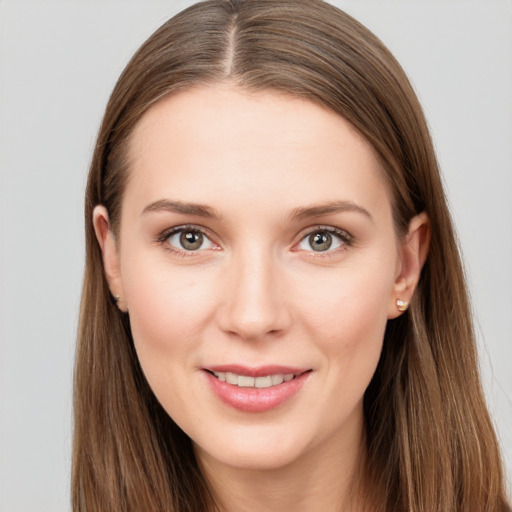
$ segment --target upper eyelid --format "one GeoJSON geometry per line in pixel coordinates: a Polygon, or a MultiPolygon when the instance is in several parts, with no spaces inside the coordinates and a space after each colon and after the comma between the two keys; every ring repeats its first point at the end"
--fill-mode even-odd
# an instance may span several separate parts
{"type": "Polygon", "coordinates": [[[344,229],[337,227],[329,225],[315,225],[304,229],[296,237],[300,240],[311,234],[316,232],[325,231],[339,235],[346,235],[346,238],[353,239],[353,235],[348,231],[344,229]]]}
{"type": "Polygon", "coordinates": [[[195,231],[200,233],[210,239],[214,238],[209,230],[201,226],[192,224],[186,224],[168,228],[162,231],[158,238],[159,240],[164,241],[172,235],[179,232],[184,231],[195,231]]]}

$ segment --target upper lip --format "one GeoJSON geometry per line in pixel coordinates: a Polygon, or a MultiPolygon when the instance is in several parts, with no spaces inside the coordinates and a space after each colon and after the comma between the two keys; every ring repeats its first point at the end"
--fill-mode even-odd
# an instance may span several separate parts
{"type": "Polygon", "coordinates": [[[289,374],[299,375],[309,370],[308,368],[293,367],[278,365],[267,365],[255,367],[251,367],[235,364],[228,364],[224,365],[217,365],[205,367],[203,369],[215,373],[224,372],[228,372],[240,375],[254,377],[259,377],[282,374],[286,375],[289,374]]]}

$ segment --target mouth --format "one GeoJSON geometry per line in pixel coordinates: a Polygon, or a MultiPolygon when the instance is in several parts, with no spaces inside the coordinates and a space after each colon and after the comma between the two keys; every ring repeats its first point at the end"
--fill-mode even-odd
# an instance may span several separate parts
{"type": "Polygon", "coordinates": [[[284,382],[288,382],[299,376],[301,373],[296,374],[294,373],[279,373],[268,375],[255,377],[247,375],[242,375],[231,372],[221,372],[223,371],[216,372],[209,370],[205,370],[220,381],[240,387],[245,388],[268,388],[282,384],[284,382]]]}
{"type": "Polygon", "coordinates": [[[224,403],[243,412],[266,412],[285,404],[298,394],[312,373],[313,369],[302,369],[279,366],[270,366],[251,368],[235,365],[202,368],[214,394],[224,403]]]}

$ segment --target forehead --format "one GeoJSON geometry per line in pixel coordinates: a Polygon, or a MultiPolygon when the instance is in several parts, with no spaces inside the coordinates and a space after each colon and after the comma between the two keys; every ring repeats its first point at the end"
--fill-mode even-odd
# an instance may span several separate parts
{"type": "Polygon", "coordinates": [[[215,195],[228,195],[231,202],[239,201],[241,205],[259,201],[262,191],[290,208],[299,203],[345,199],[389,204],[388,189],[381,166],[370,144],[342,117],[310,101],[277,92],[251,93],[229,84],[194,88],[162,99],[145,114],[136,126],[131,138],[129,150],[130,174],[128,187],[147,202],[166,196],[209,204],[216,199],[215,195]]]}

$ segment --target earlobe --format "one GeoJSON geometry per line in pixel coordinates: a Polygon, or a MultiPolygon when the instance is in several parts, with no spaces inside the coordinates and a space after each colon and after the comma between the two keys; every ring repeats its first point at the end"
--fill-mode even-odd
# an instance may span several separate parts
{"type": "Polygon", "coordinates": [[[122,307],[124,294],[120,270],[120,264],[117,246],[114,236],[110,228],[108,211],[103,205],[98,205],[94,208],[93,215],[93,224],[97,240],[102,251],[103,265],[106,278],[112,295],[115,302],[122,311],[128,310],[122,307]]]}
{"type": "Polygon", "coordinates": [[[413,295],[420,277],[422,269],[427,257],[430,240],[430,223],[428,217],[424,211],[411,219],[407,234],[401,242],[399,247],[400,255],[400,270],[395,280],[390,300],[389,307],[388,318],[395,318],[407,310],[408,305],[413,295]]]}

